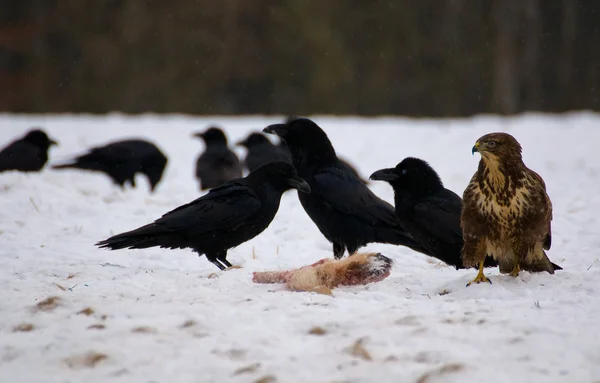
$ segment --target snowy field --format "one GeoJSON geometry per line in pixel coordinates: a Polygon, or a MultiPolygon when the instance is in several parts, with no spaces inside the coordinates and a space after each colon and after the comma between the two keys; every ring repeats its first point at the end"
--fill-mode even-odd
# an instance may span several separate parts
{"type": "MultiPolygon", "coordinates": [[[[470,153],[476,138],[491,131],[511,132],[524,146],[524,162],[544,177],[554,206],[553,245],[548,257],[565,269],[553,275],[523,273],[516,279],[488,270],[492,283],[464,287],[477,271],[457,271],[406,248],[374,243],[362,249],[382,252],[395,261],[391,276],[378,284],[334,289],[334,296],[284,291],[283,286],[252,284],[251,272],[298,267],[332,255],[331,247],[304,212],[294,191],[284,194],[278,215],[264,234],[230,251],[227,259],[243,268],[223,272],[188,250],[171,251],[159,249],[110,251],[96,249],[94,243],[111,235],[143,225],[199,195],[192,168],[203,144],[189,136],[212,123],[222,124],[232,142],[280,118],[192,118],[179,116],[35,117],[0,115],[0,142],[2,146],[34,124],[44,127],[61,145],[50,150],[50,163],[59,162],[91,146],[117,138],[143,136],[155,142],[169,157],[168,169],[155,194],[149,194],[146,180],[139,176],[137,189],[121,191],[100,174],[46,169],[40,174],[0,173],[0,382],[305,382],[315,383],[346,382],[600,382],[600,265],[599,259],[600,205],[600,116],[586,113],[561,116],[528,115],[512,118],[481,117],[461,120],[370,119],[315,117],[315,121],[325,129],[339,154],[354,163],[365,178],[377,169],[393,166],[407,156],[418,156],[430,162],[448,187],[461,195],[480,159],[470,153]]],[[[371,183],[371,190],[392,203],[392,189],[386,183],[371,183]]]]}

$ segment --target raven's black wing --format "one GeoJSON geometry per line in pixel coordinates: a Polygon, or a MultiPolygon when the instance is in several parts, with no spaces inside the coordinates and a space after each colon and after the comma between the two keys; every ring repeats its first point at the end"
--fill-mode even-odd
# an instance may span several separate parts
{"type": "Polygon", "coordinates": [[[342,159],[339,159],[340,163],[348,169],[363,183],[368,184],[368,181],[364,180],[361,176],[356,168],[347,161],[342,159]]]}
{"type": "Polygon", "coordinates": [[[361,246],[371,242],[384,243],[407,246],[416,251],[428,254],[426,250],[415,241],[413,237],[404,230],[395,214],[394,207],[378,197],[347,168],[340,163],[338,166],[328,167],[314,172],[307,180],[312,189],[310,194],[299,196],[306,211],[325,236],[334,243],[340,241],[347,246],[354,244],[361,246]]]}
{"type": "Polygon", "coordinates": [[[34,147],[23,141],[19,140],[10,144],[0,152],[0,171],[15,170],[21,170],[24,166],[27,167],[30,158],[35,158],[38,153],[34,147]]]}
{"type": "Polygon", "coordinates": [[[462,244],[463,239],[460,224],[460,218],[462,206],[462,202],[461,198],[450,190],[445,189],[441,192],[420,201],[414,207],[414,224],[418,225],[421,230],[427,232],[433,237],[448,244],[462,244]]]}
{"type": "Polygon", "coordinates": [[[103,171],[106,172],[115,171],[114,167],[123,166],[129,163],[131,158],[133,157],[132,150],[123,145],[117,143],[104,146],[94,147],[88,150],[86,153],[82,154],[63,164],[52,165],[54,169],[77,168],[77,169],[103,171]]]}
{"type": "Polygon", "coordinates": [[[398,222],[394,212],[393,206],[378,197],[352,173],[343,164],[338,167],[329,167],[314,173],[313,177],[314,181],[311,185],[311,195],[318,195],[323,198],[324,202],[332,206],[339,212],[349,217],[357,219],[368,225],[377,225],[381,224],[393,226],[398,226],[398,222]]]}
{"type": "MultiPolygon", "coordinates": [[[[462,199],[452,191],[445,189],[435,195],[430,197],[415,204],[412,225],[417,227],[426,237],[435,238],[438,244],[443,243],[442,247],[437,250],[432,252],[431,255],[445,262],[458,268],[464,268],[461,254],[464,241],[461,226],[462,199]]],[[[485,261],[485,267],[494,267],[498,265],[497,261],[491,257],[487,257],[485,261]]]]}
{"type": "Polygon", "coordinates": [[[232,182],[212,189],[205,195],[187,204],[181,206],[167,213],[157,220],[155,224],[160,225],[169,230],[191,230],[198,234],[210,231],[223,230],[234,230],[250,216],[260,210],[261,202],[253,191],[243,184],[232,182]]]}
{"type": "Polygon", "coordinates": [[[221,233],[232,233],[245,223],[253,215],[261,209],[261,203],[257,196],[245,185],[238,183],[228,183],[212,190],[207,194],[185,205],[179,207],[167,213],[153,223],[132,231],[120,234],[98,243],[98,246],[112,249],[133,248],[144,248],[156,246],[168,248],[179,248],[192,247],[191,243],[213,240],[215,235],[221,233]]]}

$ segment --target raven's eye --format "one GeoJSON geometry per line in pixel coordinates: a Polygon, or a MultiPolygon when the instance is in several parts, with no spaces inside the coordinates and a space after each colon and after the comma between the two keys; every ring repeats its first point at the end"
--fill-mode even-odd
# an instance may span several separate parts
{"type": "Polygon", "coordinates": [[[401,173],[403,174],[401,175],[406,175],[407,173],[407,169],[402,169],[401,173]]]}
{"type": "Polygon", "coordinates": [[[496,146],[496,142],[494,141],[490,141],[487,143],[488,147],[492,148],[496,146]]]}

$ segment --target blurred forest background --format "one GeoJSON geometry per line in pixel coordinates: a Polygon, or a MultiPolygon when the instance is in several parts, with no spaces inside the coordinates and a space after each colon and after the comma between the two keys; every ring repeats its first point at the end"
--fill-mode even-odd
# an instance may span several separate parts
{"type": "Polygon", "coordinates": [[[368,115],[395,114],[417,116],[463,116],[481,113],[511,114],[526,111],[600,110],[600,1],[594,0],[227,0],[0,0],[0,110],[15,112],[81,112],[104,113],[109,111],[208,114],[353,114],[368,115]]]}

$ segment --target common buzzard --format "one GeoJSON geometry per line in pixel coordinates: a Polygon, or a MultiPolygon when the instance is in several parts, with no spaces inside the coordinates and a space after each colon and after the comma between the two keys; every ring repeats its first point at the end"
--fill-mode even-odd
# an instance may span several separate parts
{"type": "Polygon", "coordinates": [[[464,244],[462,255],[464,267],[480,266],[477,276],[471,283],[492,282],[482,273],[486,256],[491,256],[498,261],[500,272],[516,277],[521,269],[533,272],[546,271],[552,275],[555,269],[561,269],[549,260],[544,250],[550,249],[551,237],[552,204],[547,194],[544,181],[538,174],[526,167],[522,160],[521,147],[515,138],[505,133],[491,133],[481,137],[472,149],[472,153],[479,152],[481,156],[478,169],[463,194],[463,207],[461,215],[461,226],[463,230],[464,244]]]}

